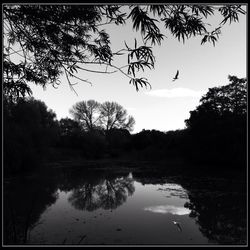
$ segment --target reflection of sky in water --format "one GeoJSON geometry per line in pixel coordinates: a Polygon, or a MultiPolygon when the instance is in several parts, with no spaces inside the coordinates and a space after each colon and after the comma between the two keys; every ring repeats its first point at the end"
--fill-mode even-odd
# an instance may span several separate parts
{"type": "Polygon", "coordinates": [[[185,215],[190,213],[191,211],[188,209],[183,207],[179,207],[170,205],[162,205],[158,206],[153,206],[144,208],[145,211],[150,211],[150,212],[166,214],[169,213],[175,215],[185,215]]]}

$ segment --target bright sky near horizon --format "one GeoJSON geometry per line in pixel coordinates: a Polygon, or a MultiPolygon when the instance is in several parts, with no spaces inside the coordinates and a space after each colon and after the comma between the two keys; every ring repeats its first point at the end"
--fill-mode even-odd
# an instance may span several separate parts
{"type": "MultiPolygon", "coordinates": [[[[241,15],[238,23],[227,24],[223,26],[222,33],[215,47],[210,43],[201,46],[201,37],[188,39],[184,44],[171,36],[169,33],[163,32],[167,37],[160,46],[156,46],[153,50],[156,60],[155,69],[151,70],[146,70],[143,76],[147,78],[152,85],[152,89],[141,89],[137,92],[134,86],[130,85],[127,77],[119,73],[111,74],[105,74],[91,73],[83,71],[79,72],[78,76],[91,81],[93,85],[79,81],[74,87],[78,95],[71,91],[66,79],[62,76],[62,84],[56,89],[49,85],[45,91],[39,86],[30,85],[35,98],[44,101],[48,107],[56,113],[58,119],[68,117],[72,118],[68,110],[78,101],[93,99],[100,102],[109,101],[115,101],[121,105],[134,117],[136,122],[133,133],[139,132],[143,129],[154,129],[162,131],[181,129],[185,127],[185,119],[189,118],[189,111],[194,110],[199,103],[201,96],[206,93],[209,88],[228,84],[228,75],[234,75],[238,77],[247,77],[247,33],[246,28],[247,16],[241,15]],[[180,72],[178,81],[172,82],[172,78],[176,75],[177,68],[180,72]]],[[[113,51],[118,50],[124,46],[125,39],[127,44],[132,47],[134,43],[134,37],[138,38],[138,45],[140,45],[141,38],[139,33],[131,30],[131,26],[114,26],[109,30],[111,43],[113,51]]],[[[211,22],[218,25],[222,19],[215,16],[211,18],[211,22]]],[[[73,78],[71,82],[77,82],[73,78]]]]}

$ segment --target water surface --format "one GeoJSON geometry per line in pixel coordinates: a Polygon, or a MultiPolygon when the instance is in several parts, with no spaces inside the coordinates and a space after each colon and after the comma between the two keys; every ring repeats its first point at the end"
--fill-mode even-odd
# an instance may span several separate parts
{"type": "Polygon", "coordinates": [[[244,244],[246,240],[246,229],[245,222],[244,197],[239,183],[219,178],[181,178],[162,173],[156,174],[149,172],[143,174],[129,171],[120,173],[101,171],[89,171],[77,169],[61,169],[42,175],[15,179],[5,183],[5,200],[4,205],[5,219],[4,224],[5,240],[7,244],[117,244],[178,244],[244,244]]]}

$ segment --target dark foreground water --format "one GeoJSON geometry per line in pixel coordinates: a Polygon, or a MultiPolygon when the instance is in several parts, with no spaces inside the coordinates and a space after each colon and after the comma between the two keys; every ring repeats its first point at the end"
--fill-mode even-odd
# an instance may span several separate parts
{"type": "Polygon", "coordinates": [[[36,175],[19,178],[7,179],[4,183],[4,244],[11,244],[99,244],[116,244],[120,245],[133,244],[172,244],[176,245],[203,244],[246,244],[246,199],[245,182],[235,176],[227,177],[215,177],[211,176],[170,174],[163,171],[134,171],[128,170],[118,171],[96,170],[96,171],[62,168],[36,175]]]}

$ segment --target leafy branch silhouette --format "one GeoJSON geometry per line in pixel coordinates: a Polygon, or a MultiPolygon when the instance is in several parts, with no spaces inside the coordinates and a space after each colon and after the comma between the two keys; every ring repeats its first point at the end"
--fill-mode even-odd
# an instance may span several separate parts
{"type": "Polygon", "coordinates": [[[225,24],[239,21],[239,15],[245,15],[246,11],[239,5],[223,5],[219,6],[207,5],[174,4],[166,5],[73,5],[33,5],[21,4],[17,5],[3,4],[4,56],[4,95],[14,100],[19,97],[33,94],[28,83],[32,83],[45,87],[49,84],[56,88],[61,84],[61,76],[64,74],[71,89],[75,91],[72,79],[78,80],[92,85],[92,82],[77,75],[80,71],[107,74],[112,74],[119,72],[129,79],[129,83],[134,85],[137,92],[141,88],[151,86],[147,78],[137,76],[147,69],[154,69],[155,63],[152,46],[160,45],[166,37],[163,33],[167,29],[179,41],[184,42],[192,37],[202,36],[201,45],[210,42],[215,46],[222,29],[225,24]],[[122,26],[131,21],[133,29],[141,34],[142,39],[141,46],[136,39],[133,49],[125,43],[125,47],[116,51],[112,50],[110,35],[104,27],[108,25],[122,26]],[[205,22],[208,17],[214,15],[217,11],[223,18],[218,27],[210,27],[211,25],[205,22]],[[117,66],[117,57],[127,57],[127,65],[117,66]],[[90,67],[94,65],[99,65],[100,69],[96,70],[90,67]],[[162,23],[165,28],[160,28],[162,23]]]}

